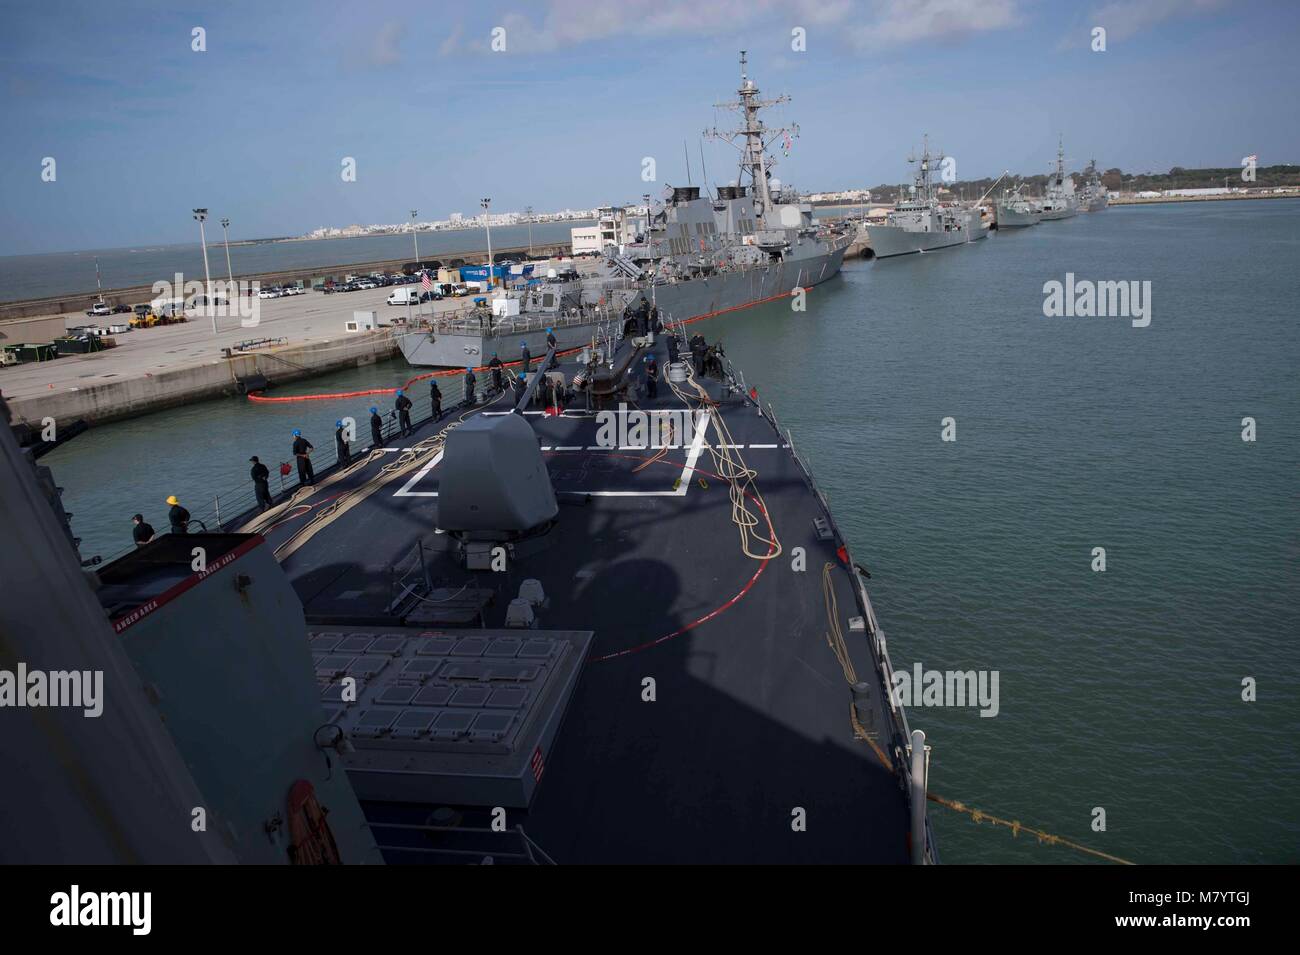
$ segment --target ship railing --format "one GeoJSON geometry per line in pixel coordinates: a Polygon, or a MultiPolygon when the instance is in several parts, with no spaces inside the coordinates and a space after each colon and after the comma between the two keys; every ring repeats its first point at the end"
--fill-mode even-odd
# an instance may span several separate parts
{"type": "Polygon", "coordinates": [[[454,318],[438,318],[412,323],[411,328],[425,328],[441,334],[469,334],[480,333],[493,336],[540,330],[550,327],[565,327],[589,323],[599,317],[592,311],[575,310],[541,316],[515,316],[504,318],[493,316],[489,317],[488,313],[459,315],[454,318]]]}
{"type": "MultiPolygon", "coordinates": [[[[885,633],[878,620],[865,583],[863,573],[853,558],[847,541],[836,522],[830,507],[810,468],[796,449],[792,435],[788,428],[783,433],[773,406],[756,400],[757,406],[779,438],[783,438],[807,485],[817,499],[837,546],[841,547],[852,580],[855,599],[860,612],[861,628],[867,638],[867,649],[878,672],[887,698],[890,729],[891,756],[897,775],[909,801],[915,824],[919,825],[924,838],[914,838],[914,844],[923,847],[920,856],[914,856],[914,861],[937,864],[938,858],[933,832],[926,809],[926,795],[931,747],[924,745],[924,734],[919,732],[914,736],[908,720],[906,710],[895,692],[895,671],[889,655],[885,633]]],[[[726,365],[727,376],[747,395],[743,375],[728,359],[726,365]]],[[[850,620],[850,631],[855,630],[854,621],[850,620]]]]}
{"type": "Polygon", "coordinates": [[[518,824],[502,833],[485,827],[445,826],[367,821],[381,852],[394,854],[409,853],[433,860],[437,857],[463,862],[473,859],[507,860],[531,865],[556,865],[555,861],[518,824]],[[419,833],[431,844],[422,846],[402,844],[381,837],[380,832],[419,833]],[[473,848],[457,848],[450,845],[434,845],[440,837],[448,842],[459,842],[466,846],[478,840],[480,846],[473,848]],[[511,847],[506,836],[516,836],[517,844],[511,847]]]}
{"type": "MultiPolygon", "coordinates": [[[[216,533],[227,533],[245,524],[253,517],[257,507],[256,493],[251,476],[239,484],[219,491],[204,492],[203,504],[181,492],[180,500],[191,514],[191,524],[216,533]]],[[[278,463],[269,458],[263,461],[272,471],[270,481],[273,498],[278,500],[294,491],[297,486],[297,473],[290,455],[290,473],[284,476],[276,471],[278,463]]],[[[448,419],[448,411],[464,401],[464,380],[457,375],[439,378],[444,419],[448,419]]],[[[312,456],[314,470],[318,481],[339,466],[339,457],[331,439],[317,447],[312,456]]],[[[365,418],[358,414],[356,438],[350,442],[352,462],[369,451],[369,428],[365,418]]],[[[432,418],[432,402],[426,391],[413,397],[412,422],[418,426],[432,418]]],[[[385,442],[401,433],[395,410],[390,410],[383,414],[382,438],[385,442]]],[[[101,562],[106,564],[136,550],[135,544],[128,544],[101,557],[101,562]]],[[[161,534],[166,532],[167,523],[165,519],[155,527],[161,534]]],[[[486,383],[480,380],[479,395],[483,394],[486,383]]],[[[358,400],[373,401],[373,396],[358,400]]]]}

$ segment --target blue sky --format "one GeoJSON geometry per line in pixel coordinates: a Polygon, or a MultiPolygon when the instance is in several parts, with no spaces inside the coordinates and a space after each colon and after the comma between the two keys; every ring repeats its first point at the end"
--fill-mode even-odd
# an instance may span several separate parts
{"type": "MultiPolygon", "coordinates": [[[[686,180],[682,140],[687,140],[697,184],[700,131],[729,118],[711,104],[732,98],[737,82],[737,50],[750,50],[751,74],[766,94],[788,93],[793,100],[768,120],[798,121],[802,134],[775,174],[807,191],[905,181],[906,155],[924,133],[956,159],[959,178],[1047,171],[1060,133],[1074,169],[1094,155],[1103,168],[1161,172],[1171,166],[1234,165],[1253,152],[1262,164],[1299,161],[1300,3],[1122,0],[1097,4],[1024,0],[750,0],[481,3],[127,3],[1,3],[0,80],[5,96],[0,255],[194,241],[193,206],[230,217],[232,239],[297,234],[322,225],[400,221],[413,206],[429,219],[476,212],[479,196],[491,196],[496,210],[578,208],[637,199],[647,188],[640,176],[644,156],[657,159],[657,187],[686,180]],[[357,159],[357,181],[342,182],[340,163],[346,155],[357,159]],[[1088,47],[1095,26],[1108,30],[1105,53],[1088,47]],[[41,162],[56,159],[57,181],[41,182],[41,162]],[[206,30],[206,53],[191,50],[193,28],[206,30]],[[489,48],[495,27],[505,29],[505,52],[489,48]],[[791,49],[795,27],[806,30],[806,51],[791,49]]],[[[724,144],[705,144],[710,181],[734,178],[734,152],[724,144]]]]}

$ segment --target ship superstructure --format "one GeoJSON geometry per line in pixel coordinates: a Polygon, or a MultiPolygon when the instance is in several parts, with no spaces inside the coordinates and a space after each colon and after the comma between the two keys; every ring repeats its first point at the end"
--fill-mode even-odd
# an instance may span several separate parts
{"type": "Polygon", "coordinates": [[[1024,183],[1019,183],[1014,188],[1008,189],[996,203],[996,218],[999,229],[1025,227],[1038,224],[1041,220],[1041,213],[1038,200],[1023,195],[1024,183]]]}
{"type": "Polygon", "coordinates": [[[942,153],[931,155],[927,136],[920,156],[910,155],[907,162],[917,164],[917,170],[908,196],[896,204],[883,225],[868,225],[865,232],[875,258],[886,258],[912,253],[933,251],[967,243],[987,236],[979,208],[967,208],[941,202],[937,196],[933,178],[934,166],[945,161],[942,153]]]}
{"type": "Polygon", "coordinates": [[[1082,211],[1089,212],[1098,211],[1106,208],[1108,204],[1108,192],[1102,181],[1096,165],[1096,161],[1092,158],[1084,171],[1084,184],[1079,195],[1079,206],[1082,211]]]}
{"type": "Polygon", "coordinates": [[[1080,209],[1073,178],[1065,172],[1063,142],[1058,142],[1058,156],[1055,169],[1050,176],[1044,196],[1039,205],[1041,221],[1061,219],[1075,216],[1080,209]]]}
{"type": "Polygon", "coordinates": [[[775,162],[768,149],[779,138],[788,146],[798,134],[798,125],[767,127],[761,119],[762,110],[787,102],[787,97],[765,100],[748,72],[745,51],[740,56],[741,79],[736,100],[716,105],[736,111],[740,121],[733,130],[710,129],[708,135],[738,148],[738,179],[707,196],[700,185],[666,186],[659,203],[648,203],[648,221],[643,231],[621,246],[607,245],[600,266],[550,311],[524,308],[514,315],[482,315],[438,321],[408,331],[399,342],[408,361],[415,365],[451,367],[484,363],[491,354],[518,356],[521,341],[539,355],[549,330],[562,349],[591,342],[612,325],[622,330],[652,308],[666,320],[685,322],[729,312],[810,288],[837,275],[852,235],[830,231],[814,218],[812,205],[771,175],[775,162]]]}

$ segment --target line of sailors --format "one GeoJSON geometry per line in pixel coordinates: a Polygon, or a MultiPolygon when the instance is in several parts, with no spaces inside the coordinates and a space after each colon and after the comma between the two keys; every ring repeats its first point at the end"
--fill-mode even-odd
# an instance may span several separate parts
{"type": "MultiPolygon", "coordinates": [[[[291,451],[296,464],[299,487],[316,484],[311,455],[315,448],[299,429],[293,429],[291,451]]],[[[255,455],[248,459],[258,510],[264,512],[275,505],[269,485],[270,471],[255,455]]],[[[166,499],[170,532],[174,534],[186,534],[193,519],[174,494],[166,499]]],[[[410,415],[413,403],[403,389],[396,389],[394,411],[401,437],[414,433],[410,415]]],[[[531,371],[532,357],[526,341],[521,341],[521,369],[513,382],[516,403],[527,389],[527,376],[531,371]]],[[[348,467],[352,460],[347,427],[342,419],[336,421],[335,441],[337,458],[341,466],[348,467]]],[[[703,375],[708,355],[714,351],[698,333],[689,341],[697,372],[703,375]]],[[[370,406],[369,411],[372,450],[384,446],[384,420],[376,406],[370,406]]],[[[504,363],[494,351],[488,365],[493,394],[505,392],[504,363]]],[[[133,516],[133,539],[138,546],[156,539],[156,531],[139,513],[133,516]]],[[[653,354],[645,357],[645,390],[649,398],[657,397],[658,365],[653,354]]],[[[473,367],[466,367],[464,379],[465,406],[477,404],[477,379],[473,367]]],[[[437,422],[443,415],[442,394],[436,378],[429,378],[432,419],[437,422]]],[[[542,399],[547,406],[562,407],[564,397],[554,380],[548,377],[542,399]]],[[[678,361],[678,343],[675,336],[668,336],[669,361],[678,361]]],[[[557,342],[552,329],[548,328],[546,339],[549,351],[554,354],[557,342]]],[[[645,312],[645,321],[652,321],[661,330],[656,309],[645,312]]],[[[282,463],[279,470],[282,478],[290,473],[289,463],[282,463]]],[[[553,357],[546,370],[558,367],[558,361],[553,357]]]]}

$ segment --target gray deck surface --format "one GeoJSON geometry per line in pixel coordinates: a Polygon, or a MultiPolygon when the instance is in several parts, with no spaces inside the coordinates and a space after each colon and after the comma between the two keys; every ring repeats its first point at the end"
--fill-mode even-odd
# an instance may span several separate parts
{"type": "MultiPolygon", "coordinates": [[[[381,614],[392,594],[392,568],[422,540],[436,586],[489,588],[499,594],[486,612],[485,626],[502,627],[506,606],[526,577],[541,580],[549,602],[539,613],[539,628],[594,630],[595,643],[530,810],[510,818],[557,862],[905,862],[908,813],[900,787],[866,743],[853,737],[848,684],[827,640],[821,566],[832,561],[841,620],[859,678],[873,682],[877,706],[885,701],[862,634],[849,632],[847,618],[859,614],[849,574],[836,557],[835,542],[818,540],[812,521],[824,511],[778,433],[751,403],[732,397],[722,411],[772,516],[784,553],[767,562],[743,555],[727,488],[704,452],[685,495],[593,496],[578,504],[562,500],[557,526],[502,573],[468,573],[453,560],[446,535],[436,533],[436,466],[412,484],[410,476],[396,479],[333,522],[283,563],[310,617],[340,613],[381,614]],[[806,549],[808,570],[797,573],[791,566],[794,547],[806,549]],[[656,682],[656,702],[642,701],[644,679],[656,682]],[[806,832],[792,830],[795,809],[806,811],[806,832]]],[[[557,491],[672,491],[686,461],[683,448],[633,474],[651,452],[595,449],[597,422],[591,417],[529,415],[557,491]]],[[[423,823],[433,807],[369,807],[374,819],[423,823]]],[[[374,464],[316,495],[326,499],[376,473],[374,464]]],[[[406,447],[438,430],[426,418],[412,438],[386,440],[389,447],[406,447]]],[[[266,532],[277,546],[308,514],[266,532]]],[[[682,407],[664,385],[653,408],[682,407]]],[[[887,721],[878,715],[879,743],[889,750],[887,721]]],[[[510,403],[502,399],[474,411],[507,411],[510,403]]],[[[464,413],[453,409],[438,428],[464,413]]],[[[391,861],[420,861],[398,852],[391,861]]]]}

